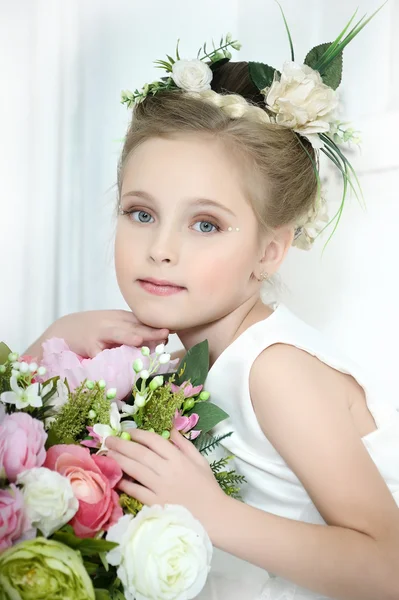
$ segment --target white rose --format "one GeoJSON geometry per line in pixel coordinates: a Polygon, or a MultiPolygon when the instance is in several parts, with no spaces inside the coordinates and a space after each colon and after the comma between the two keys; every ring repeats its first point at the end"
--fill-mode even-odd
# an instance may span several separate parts
{"type": "Polygon", "coordinates": [[[44,467],[28,469],[17,476],[17,483],[23,485],[24,505],[27,516],[33,526],[41,530],[44,536],[48,537],[58,529],[70,521],[76,513],[79,507],[79,503],[73,492],[73,490],[69,480],[58,473],[44,467]]]}
{"type": "Polygon", "coordinates": [[[200,523],[184,507],[175,505],[144,507],[135,518],[130,515],[123,516],[108,532],[107,539],[120,545],[107,554],[107,560],[111,565],[118,566],[117,573],[123,585],[126,600],[188,600],[196,597],[204,586],[209,571],[212,554],[212,545],[206,532],[200,523]]]}
{"type": "Polygon", "coordinates": [[[269,90],[264,90],[266,97],[265,101],[268,109],[275,113],[277,124],[290,128],[308,138],[314,147],[320,147],[322,143],[317,134],[329,131],[331,122],[334,118],[334,112],[338,103],[335,91],[324,83],[319,73],[306,65],[300,65],[293,62],[285,62],[279,81],[276,78],[269,90]]]}
{"type": "Polygon", "coordinates": [[[173,64],[171,76],[177,86],[180,88],[190,92],[200,92],[211,88],[210,83],[212,80],[213,75],[212,71],[206,63],[198,59],[192,60],[178,60],[173,64]]]}

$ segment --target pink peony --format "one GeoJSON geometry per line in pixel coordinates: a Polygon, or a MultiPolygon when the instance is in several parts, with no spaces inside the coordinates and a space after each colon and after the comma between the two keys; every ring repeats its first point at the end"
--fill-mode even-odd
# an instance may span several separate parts
{"type": "Polygon", "coordinates": [[[197,424],[199,420],[199,414],[194,413],[189,416],[183,416],[180,411],[176,410],[173,423],[174,427],[188,438],[188,439],[193,440],[197,438],[200,434],[201,430],[192,431],[197,424]]]}
{"type": "Polygon", "coordinates": [[[57,445],[49,448],[44,466],[61,474],[69,479],[75,495],[79,502],[79,509],[70,522],[77,536],[83,538],[92,537],[101,530],[106,530],[118,521],[123,514],[122,509],[119,504],[119,498],[114,488],[122,477],[122,470],[114,460],[106,456],[90,455],[89,449],[76,445],[57,445]]]}
{"type": "Polygon", "coordinates": [[[15,413],[3,416],[0,422],[0,473],[3,468],[9,481],[14,482],[18,474],[27,469],[42,466],[46,457],[45,444],[47,438],[47,434],[44,429],[43,423],[33,418],[29,414],[22,412],[15,412],[15,413]]]}
{"type": "Polygon", "coordinates": [[[189,382],[184,382],[182,385],[178,386],[172,383],[171,388],[172,392],[177,393],[175,392],[183,391],[184,393],[185,398],[189,398],[193,397],[197,395],[202,391],[203,387],[203,385],[194,386],[189,382]]]}
{"type": "Polygon", "coordinates": [[[23,503],[24,501],[22,492],[12,483],[8,489],[0,489],[0,552],[6,549],[21,538],[25,532],[30,529],[30,525],[25,516],[23,503]]]}
{"type": "MultiPolygon", "coordinates": [[[[73,391],[86,379],[97,381],[101,379],[105,380],[108,388],[117,388],[116,400],[121,401],[131,392],[135,377],[132,366],[134,361],[139,358],[143,361],[143,368],[148,368],[149,358],[142,355],[140,349],[123,345],[119,347],[104,350],[91,359],[81,357],[70,350],[66,342],[59,338],[52,338],[43,343],[43,358],[40,366],[46,367],[46,374],[42,381],[58,375],[63,381],[66,377],[71,391],[73,391]]],[[[172,370],[179,360],[175,360],[160,366],[156,373],[162,374],[172,370]]],[[[156,355],[151,355],[152,359],[156,355]]]]}

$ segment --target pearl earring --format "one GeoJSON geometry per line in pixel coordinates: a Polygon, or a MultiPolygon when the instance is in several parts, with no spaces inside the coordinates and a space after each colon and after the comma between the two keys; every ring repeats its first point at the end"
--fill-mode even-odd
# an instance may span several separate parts
{"type": "Polygon", "coordinates": [[[268,280],[269,276],[270,275],[266,272],[264,272],[262,271],[260,275],[260,280],[258,281],[264,281],[268,280]]]}

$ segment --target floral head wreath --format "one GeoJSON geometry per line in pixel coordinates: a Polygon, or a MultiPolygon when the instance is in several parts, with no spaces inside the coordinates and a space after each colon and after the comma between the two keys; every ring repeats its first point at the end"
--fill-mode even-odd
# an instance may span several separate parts
{"type": "Polygon", "coordinates": [[[155,60],[155,64],[167,72],[167,76],[143,86],[142,90],[122,91],[121,102],[129,108],[141,102],[150,94],[179,89],[189,95],[218,106],[232,119],[243,117],[260,122],[277,124],[293,130],[312,163],[317,182],[318,192],[315,206],[296,226],[293,245],[306,250],[310,249],[318,236],[327,226],[336,221],[334,228],[327,242],[331,239],[340,221],[348,188],[352,189],[358,200],[361,189],[355,171],[340,146],[346,143],[360,144],[359,132],[347,127],[348,123],[341,122],[335,118],[338,102],[336,91],[341,82],[343,61],[343,49],[380,10],[382,6],[367,19],[365,15],[353,26],[357,10],[333,43],[323,43],[310,50],[302,64],[296,63],[291,35],[282,9],[279,4],[289,40],[292,60],[285,62],[281,72],[263,62],[248,62],[248,71],[251,81],[264,97],[264,108],[252,104],[240,95],[232,93],[219,94],[211,89],[213,73],[233,57],[229,49],[240,50],[242,45],[229,34],[221,38],[218,48],[213,42],[213,50],[208,52],[206,43],[198,50],[197,59],[181,60],[179,53],[179,40],[176,47],[175,58],[167,54],[167,60],[155,60]],[[322,196],[318,167],[305,145],[301,141],[301,137],[307,138],[317,152],[321,151],[341,172],[343,183],[343,193],[340,207],[332,219],[328,218],[326,202],[322,196]]]}

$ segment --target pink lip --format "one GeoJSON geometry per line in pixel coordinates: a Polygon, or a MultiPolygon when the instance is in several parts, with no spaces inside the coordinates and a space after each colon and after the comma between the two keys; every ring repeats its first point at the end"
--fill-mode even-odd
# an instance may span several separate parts
{"type": "Polygon", "coordinates": [[[143,289],[152,294],[160,296],[167,296],[182,292],[185,288],[176,285],[172,283],[167,281],[149,278],[145,280],[138,280],[138,282],[143,289]]]}

